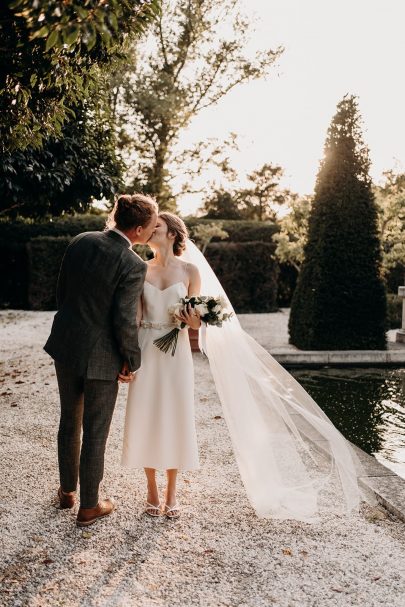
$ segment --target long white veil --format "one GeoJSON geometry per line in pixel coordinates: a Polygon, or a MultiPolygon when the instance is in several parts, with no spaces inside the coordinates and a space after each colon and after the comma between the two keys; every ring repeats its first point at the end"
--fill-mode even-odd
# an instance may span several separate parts
{"type": "MultiPolygon", "coordinates": [[[[363,495],[358,484],[358,477],[363,475],[362,467],[352,447],[301,385],[263,348],[243,330],[235,314],[220,328],[207,326],[204,345],[231,438],[238,466],[248,497],[258,516],[281,519],[295,519],[308,522],[317,521],[320,515],[330,513],[347,514],[358,510],[361,499],[370,500],[370,496],[363,495]]],[[[181,259],[196,265],[201,273],[201,295],[222,295],[227,299],[229,307],[233,308],[221,284],[202,253],[189,239],[181,259]]]]}

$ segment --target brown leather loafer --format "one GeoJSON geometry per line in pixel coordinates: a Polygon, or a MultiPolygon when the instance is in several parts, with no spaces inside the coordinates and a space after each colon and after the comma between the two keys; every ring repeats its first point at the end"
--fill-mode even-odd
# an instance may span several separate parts
{"type": "Polygon", "coordinates": [[[68,493],[63,491],[61,487],[59,487],[58,492],[59,505],[60,509],[69,509],[73,507],[75,503],[76,493],[74,492],[70,492],[68,493]]]}
{"type": "Polygon", "coordinates": [[[96,507],[92,508],[80,508],[78,512],[76,523],[78,527],[83,527],[91,525],[99,519],[109,515],[115,510],[115,503],[113,499],[108,498],[99,502],[96,507]]]}

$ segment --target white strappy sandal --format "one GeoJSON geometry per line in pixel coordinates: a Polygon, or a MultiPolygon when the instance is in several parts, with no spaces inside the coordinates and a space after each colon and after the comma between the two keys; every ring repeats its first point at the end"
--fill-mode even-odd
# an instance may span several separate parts
{"type": "Polygon", "coordinates": [[[169,507],[166,505],[164,506],[164,510],[163,514],[169,519],[178,519],[180,516],[180,507],[176,504],[173,506],[169,507]]]}
{"type": "Polygon", "coordinates": [[[148,502],[146,502],[146,506],[144,510],[144,513],[151,517],[155,518],[160,517],[162,513],[161,508],[161,504],[159,503],[158,505],[154,505],[148,502]]]}

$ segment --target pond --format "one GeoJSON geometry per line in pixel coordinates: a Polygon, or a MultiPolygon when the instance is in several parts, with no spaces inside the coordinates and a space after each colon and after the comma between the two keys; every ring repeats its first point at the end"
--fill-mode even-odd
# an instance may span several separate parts
{"type": "Polygon", "coordinates": [[[368,453],[373,454],[383,464],[405,479],[405,369],[379,368],[332,368],[325,367],[318,369],[290,369],[291,373],[315,400],[345,437],[368,453]]]}

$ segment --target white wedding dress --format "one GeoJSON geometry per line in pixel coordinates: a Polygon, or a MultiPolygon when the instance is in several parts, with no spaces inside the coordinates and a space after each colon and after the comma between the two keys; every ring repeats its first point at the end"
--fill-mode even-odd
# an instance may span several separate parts
{"type": "Polygon", "coordinates": [[[129,387],[126,413],[122,459],[122,463],[125,467],[190,470],[199,468],[199,463],[195,423],[194,400],[194,377],[192,356],[187,329],[180,330],[175,355],[161,352],[152,342],[172,329],[168,308],[187,295],[187,288],[184,283],[179,281],[162,290],[145,281],[142,297],[142,322],[139,331],[139,343],[141,350],[141,366],[129,387]]]}
{"type": "MultiPolygon", "coordinates": [[[[207,355],[232,442],[235,456],[248,497],[259,518],[293,519],[310,523],[330,514],[356,515],[362,499],[375,504],[375,497],[362,489],[363,468],[353,448],[304,389],[276,360],[242,329],[235,313],[221,328],[202,325],[200,332],[200,347],[207,355]]],[[[122,461],[124,465],[138,467],[190,469],[199,467],[194,419],[193,368],[187,330],[181,330],[175,355],[165,354],[153,345],[153,340],[169,331],[170,327],[159,326],[170,321],[168,307],[187,294],[186,286],[180,281],[161,291],[146,281],[143,294],[143,322],[150,325],[140,329],[139,337],[142,354],[141,367],[129,389],[122,461]]],[[[204,256],[189,239],[181,260],[197,265],[200,273],[202,295],[222,296],[232,312],[232,306],[221,284],[204,256]]]]}

